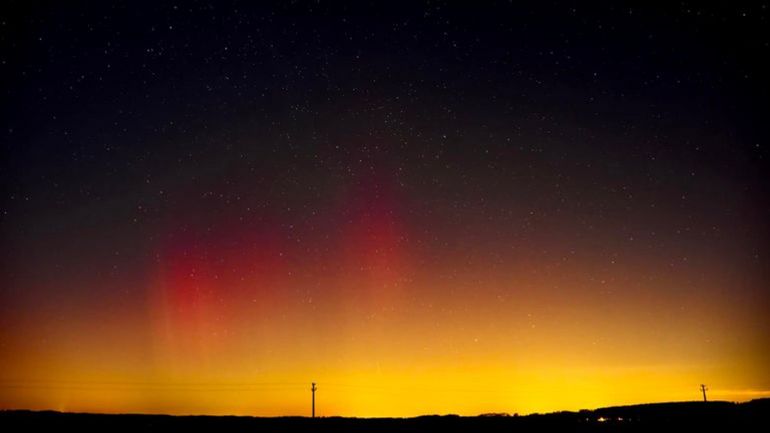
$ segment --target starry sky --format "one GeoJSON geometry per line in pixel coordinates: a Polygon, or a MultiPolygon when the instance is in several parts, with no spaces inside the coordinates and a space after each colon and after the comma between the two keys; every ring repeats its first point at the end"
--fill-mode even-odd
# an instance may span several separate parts
{"type": "Polygon", "coordinates": [[[697,2],[673,2],[657,9],[621,2],[594,6],[579,2],[498,2],[462,7],[440,2],[306,2],[72,2],[60,3],[12,1],[0,5],[0,246],[0,407],[74,411],[197,414],[310,415],[310,381],[318,382],[317,414],[353,416],[408,416],[430,413],[530,412],[701,398],[699,384],[708,384],[710,398],[739,401],[770,395],[770,236],[767,167],[770,34],[767,2],[732,3],[712,8],[697,2]]]}

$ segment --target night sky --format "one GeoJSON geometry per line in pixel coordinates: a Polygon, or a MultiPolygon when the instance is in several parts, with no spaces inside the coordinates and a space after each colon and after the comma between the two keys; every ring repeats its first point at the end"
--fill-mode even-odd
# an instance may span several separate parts
{"type": "Polygon", "coordinates": [[[699,2],[672,2],[658,10],[614,2],[596,7],[574,2],[454,6],[441,3],[291,2],[272,6],[225,2],[5,2],[0,7],[0,408],[191,414],[310,415],[310,381],[318,382],[317,415],[404,416],[433,413],[531,412],[701,398],[699,384],[708,384],[710,398],[738,401],[770,395],[770,209],[769,192],[770,10],[766,1],[707,8],[699,2]]]}

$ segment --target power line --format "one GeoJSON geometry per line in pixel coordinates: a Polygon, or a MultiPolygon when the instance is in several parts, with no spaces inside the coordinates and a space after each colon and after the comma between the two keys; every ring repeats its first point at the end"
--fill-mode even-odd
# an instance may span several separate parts
{"type": "Polygon", "coordinates": [[[171,390],[199,390],[203,391],[216,390],[232,390],[237,391],[283,389],[297,389],[302,387],[303,383],[285,382],[228,383],[216,383],[212,382],[204,383],[170,383],[148,382],[108,382],[86,381],[57,381],[32,380],[28,381],[0,381],[0,388],[61,389],[127,390],[134,389],[171,390]]]}
{"type": "MultiPolygon", "coordinates": [[[[129,389],[207,390],[245,390],[276,389],[300,389],[305,387],[307,383],[297,382],[177,382],[119,381],[87,381],[65,380],[30,380],[0,380],[0,388],[60,388],[129,389]]],[[[374,392],[423,392],[428,391],[482,393],[494,393],[503,391],[503,388],[491,387],[470,388],[447,386],[412,386],[390,385],[385,384],[377,385],[366,383],[357,383],[323,382],[327,388],[340,389],[349,388],[374,392]]]]}

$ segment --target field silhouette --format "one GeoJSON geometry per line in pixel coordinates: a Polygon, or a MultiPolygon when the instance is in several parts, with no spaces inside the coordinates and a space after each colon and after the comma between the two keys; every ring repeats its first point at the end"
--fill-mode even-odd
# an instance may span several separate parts
{"type": "Polygon", "coordinates": [[[47,411],[40,412],[17,410],[0,412],[0,429],[7,431],[21,431],[126,432],[130,431],[155,432],[177,431],[184,432],[367,432],[445,432],[463,431],[486,432],[579,431],[620,431],[624,432],[660,430],[667,431],[767,431],[770,408],[770,399],[758,399],[746,403],[714,402],[692,402],[662,403],[612,407],[574,412],[560,412],[522,416],[503,414],[489,414],[472,417],[449,415],[429,415],[410,418],[361,418],[327,417],[323,418],[291,417],[266,418],[239,416],[183,416],[127,414],[121,415],[66,413],[47,411]]]}

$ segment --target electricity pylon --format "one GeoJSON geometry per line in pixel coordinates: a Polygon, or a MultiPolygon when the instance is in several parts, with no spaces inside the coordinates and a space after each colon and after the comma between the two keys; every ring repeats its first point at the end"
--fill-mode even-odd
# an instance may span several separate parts
{"type": "Polygon", "coordinates": [[[707,402],[707,399],[706,392],[708,389],[705,384],[701,384],[700,387],[701,390],[703,395],[703,401],[706,402],[707,402]]]}
{"type": "Polygon", "coordinates": [[[316,383],[314,381],[311,385],[312,399],[312,418],[315,418],[315,393],[317,389],[316,383]]]}

